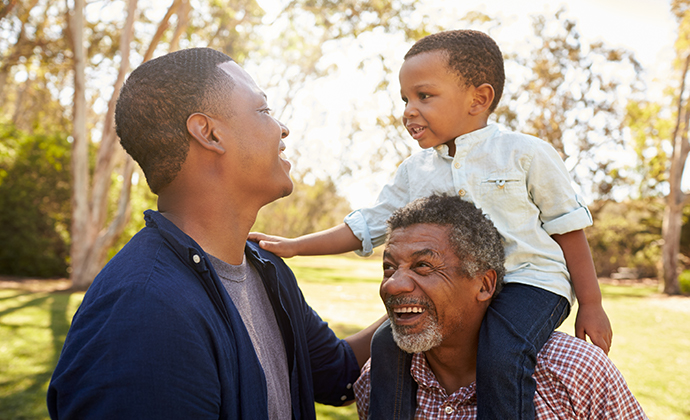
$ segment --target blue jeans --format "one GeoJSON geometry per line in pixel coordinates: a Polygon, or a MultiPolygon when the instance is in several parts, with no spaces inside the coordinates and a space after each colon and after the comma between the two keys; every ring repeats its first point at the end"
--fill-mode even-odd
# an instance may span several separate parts
{"type": "Polygon", "coordinates": [[[536,287],[517,283],[508,283],[491,303],[481,325],[477,359],[477,420],[534,419],[535,413],[533,400],[536,389],[536,383],[532,376],[536,363],[536,356],[551,334],[567,317],[570,311],[569,301],[563,297],[536,287]]]}

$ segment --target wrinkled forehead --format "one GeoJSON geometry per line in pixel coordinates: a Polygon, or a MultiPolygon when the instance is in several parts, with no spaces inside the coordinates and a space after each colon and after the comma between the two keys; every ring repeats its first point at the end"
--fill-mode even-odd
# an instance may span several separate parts
{"type": "Polygon", "coordinates": [[[431,251],[434,253],[442,254],[451,249],[448,237],[449,227],[433,224],[415,224],[409,226],[397,228],[390,231],[384,251],[390,255],[395,255],[404,256],[418,253],[431,251]]]}

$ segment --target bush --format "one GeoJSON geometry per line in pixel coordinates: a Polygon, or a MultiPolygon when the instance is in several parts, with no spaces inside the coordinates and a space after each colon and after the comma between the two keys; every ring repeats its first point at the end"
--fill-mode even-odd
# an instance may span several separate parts
{"type": "Polygon", "coordinates": [[[686,294],[690,294],[690,270],[684,270],[679,276],[679,281],[681,293],[686,294]]]}
{"type": "Polygon", "coordinates": [[[0,126],[0,245],[0,273],[11,275],[49,277],[66,275],[68,266],[71,188],[70,159],[70,145],[65,134],[43,135],[29,135],[9,126],[0,126]]]}
{"type": "Polygon", "coordinates": [[[654,199],[620,202],[611,201],[597,202],[592,205],[594,219],[594,225],[586,229],[586,231],[598,276],[609,276],[620,267],[627,267],[636,268],[641,277],[656,277],[658,273],[658,266],[661,256],[661,219],[663,212],[663,203],[654,199]]]}

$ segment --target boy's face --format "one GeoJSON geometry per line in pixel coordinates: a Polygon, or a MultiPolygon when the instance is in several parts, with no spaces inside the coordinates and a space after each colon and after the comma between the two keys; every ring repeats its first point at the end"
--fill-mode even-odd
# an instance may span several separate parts
{"type": "Polygon", "coordinates": [[[399,74],[402,98],[406,105],[403,116],[403,123],[412,137],[417,140],[422,148],[435,147],[444,143],[448,145],[450,154],[454,155],[455,151],[454,138],[486,126],[486,117],[470,114],[474,99],[475,88],[471,86],[463,86],[459,76],[451,72],[447,65],[447,57],[443,51],[432,51],[413,56],[405,60],[399,74]]]}

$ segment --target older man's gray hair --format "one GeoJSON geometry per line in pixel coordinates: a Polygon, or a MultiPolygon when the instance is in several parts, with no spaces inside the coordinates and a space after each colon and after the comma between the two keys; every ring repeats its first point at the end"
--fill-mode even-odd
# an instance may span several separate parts
{"type": "Polygon", "coordinates": [[[387,222],[389,235],[394,230],[420,224],[431,224],[449,227],[449,241],[459,259],[462,263],[462,274],[468,277],[474,277],[493,268],[497,274],[496,295],[503,286],[503,279],[505,272],[504,264],[505,260],[502,238],[493,224],[474,204],[463,200],[458,197],[445,194],[435,194],[428,197],[418,199],[395,211],[387,222]]]}

